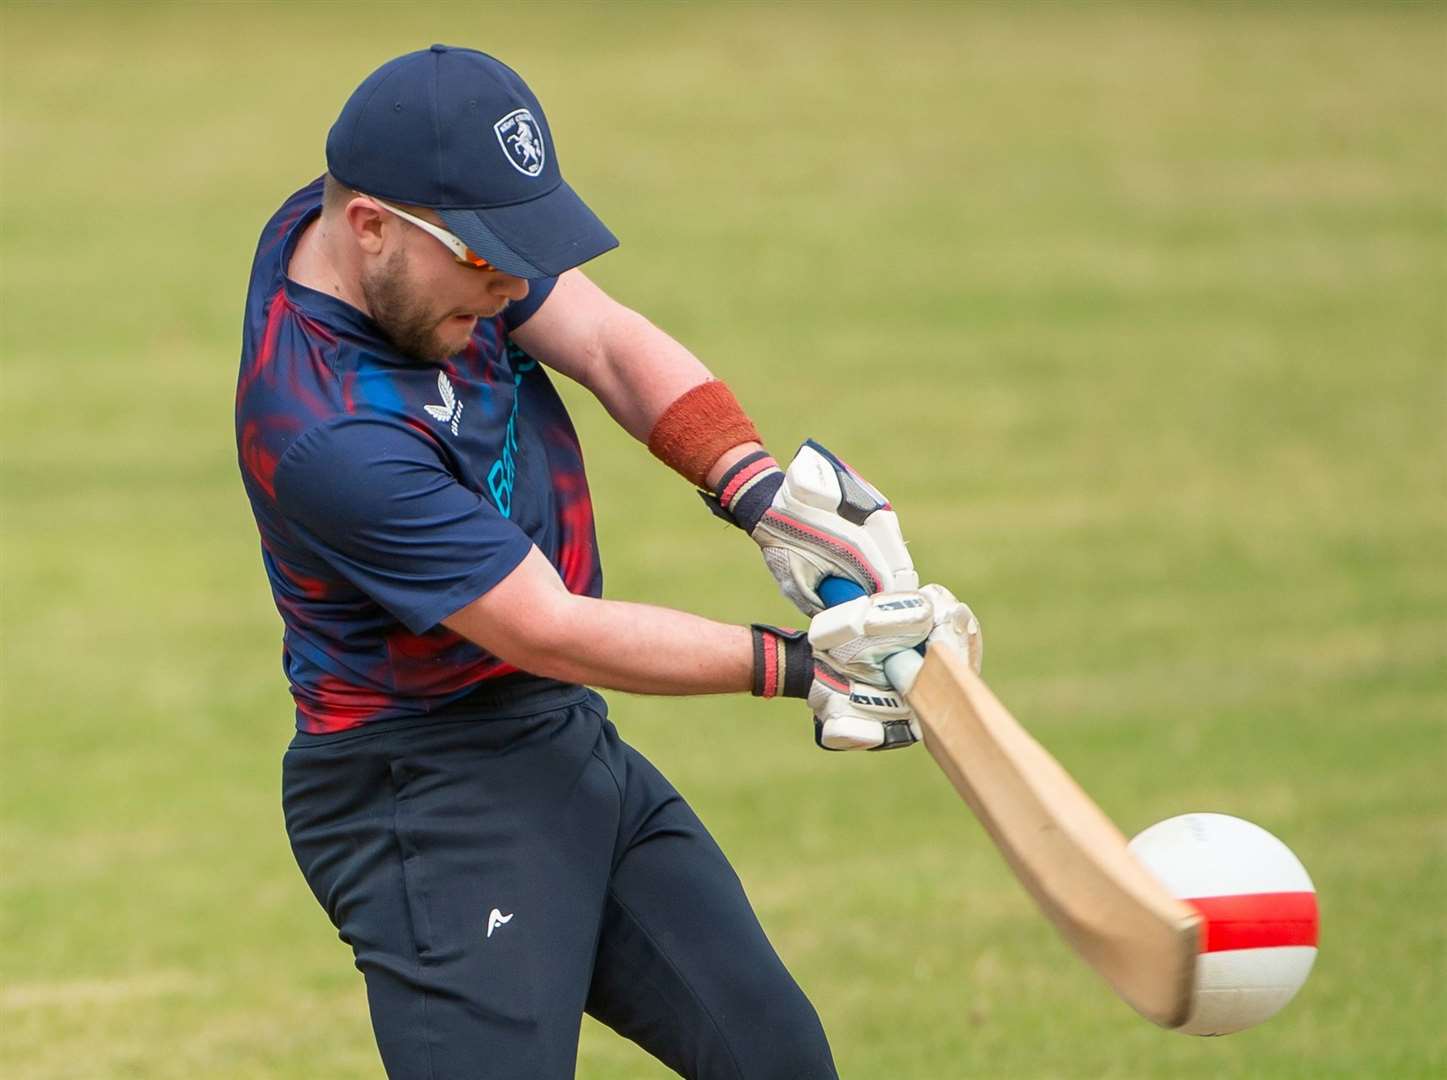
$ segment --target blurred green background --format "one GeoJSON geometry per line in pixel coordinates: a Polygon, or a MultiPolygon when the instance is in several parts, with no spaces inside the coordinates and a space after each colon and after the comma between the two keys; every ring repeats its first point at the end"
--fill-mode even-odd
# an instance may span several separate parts
{"type": "MultiPolygon", "coordinates": [[[[847,1077],[1401,1077],[1442,1075],[1447,865],[1447,436],[1447,19],[1439,4],[420,4],[7,5],[0,9],[0,257],[3,274],[3,805],[0,1071],[11,1078],[379,1077],[360,976],[290,860],[278,807],[279,758],[292,724],[257,540],[234,465],[231,413],[243,294],[257,229],[284,196],[321,170],[324,132],[354,85],[387,57],[440,40],[493,51],[524,72],[548,108],[566,174],[625,242],[588,272],[686,343],[732,383],[780,454],[811,434],[842,453],[895,499],[921,569],[970,599],[986,624],[990,682],[1128,832],[1188,809],[1230,812],[1265,824],[1298,851],[1321,890],[1324,950],[1301,997],[1265,1027],[1223,1040],[1193,1040],[1155,1030],[1115,1000],[1052,933],[924,754],[821,755],[796,704],[611,698],[619,728],[676,781],[732,856],[775,943],[814,999],[847,1077]]],[[[789,618],[749,543],[704,515],[693,494],[573,392],[595,493],[609,596],[670,604],[732,621],[789,618]]],[[[579,1075],[610,1078],[664,1075],[632,1045],[585,1022],[579,1075]]]]}

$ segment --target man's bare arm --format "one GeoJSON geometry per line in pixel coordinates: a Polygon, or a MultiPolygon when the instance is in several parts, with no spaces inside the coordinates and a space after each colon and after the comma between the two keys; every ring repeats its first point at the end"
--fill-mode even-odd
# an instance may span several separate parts
{"type": "Polygon", "coordinates": [[[883,690],[882,659],[920,644],[935,626],[934,598],[924,591],[880,594],[835,608],[811,621],[809,635],[763,626],[730,626],[672,609],[577,596],[570,593],[537,547],[496,587],[443,621],[446,626],[522,670],[564,681],[645,694],[690,695],[750,691],[761,697],[785,696],[806,699],[815,717],[816,742],[827,749],[846,750],[900,747],[916,741],[912,714],[896,695],[883,690]]]}
{"type": "MultiPolygon", "coordinates": [[[[646,443],[661,414],[684,393],[713,377],[705,365],[691,352],[643,316],[612,299],[576,268],[560,276],[552,293],[535,314],[512,334],[520,346],[539,361],[582,384],[597,397],[615,421],[638,440],[646,443]]],[[[711,488],[735,462],[761,446],[750,441],[726,451],[708,472],[707,485],[711,488]]]]}
{"type": "Polygon", "coordinates": [[[578,596],[569,592],[546,557],[535,546],[521,564],[489,592],[442,621],[444,625],[523,671],[564,681],[641,694],[695,695],[749,691],[753,684],[753,647],[749,628],[720,623],[668,608],[578,596]]]}

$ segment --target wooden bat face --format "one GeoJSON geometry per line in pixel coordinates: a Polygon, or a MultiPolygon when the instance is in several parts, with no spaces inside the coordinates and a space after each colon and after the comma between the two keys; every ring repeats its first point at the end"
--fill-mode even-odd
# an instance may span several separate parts
{"type": "Polygon", "coordinates": [[[965,661],[945,649],[930,650],[907,697],[919,716],[926,747],[966,803],[978,817],[1026,889],[1077,952],[1138,1012],[1165,1028],[1180,1027],[1191,1012],[1200,918],[1194,909],[1174,897],[1129,854],[1125,837],[1061,766],[1011,715],[965,661]]]}

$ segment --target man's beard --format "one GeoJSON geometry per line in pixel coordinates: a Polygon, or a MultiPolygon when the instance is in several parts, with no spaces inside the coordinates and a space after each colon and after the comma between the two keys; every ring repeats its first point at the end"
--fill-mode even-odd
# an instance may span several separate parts
{"type": "Polygon", "coordinates": [[[401,352],[427,363],[439,362],[461,351],[461,347],[454,348],[443,341],[437,330],[442,320],[428,305],[425,299],[409,287],[407,270],[408,261],[403,251],[397,249],[382,267],[361,277],[360,286],[372,318],[392,344],[401,352]]]}

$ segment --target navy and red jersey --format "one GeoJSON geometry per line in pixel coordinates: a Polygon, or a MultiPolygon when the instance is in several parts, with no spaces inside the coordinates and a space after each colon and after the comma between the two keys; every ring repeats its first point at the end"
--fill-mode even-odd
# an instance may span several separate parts
{"type": "Polygon", "coordinates": [[[301,731],[325,733],[383,720],[431,716],[460,705],[470,692],[516,670],[438,623],[506,578],[536,544],[575,594],[601,596],[601,572],[581,451],[571,420],[544,370],[508,338],[547,299],[556,279],[532,281],[529,296],[491,320],[480,320],[464,351],[439,364],[425,364],[394,349],[371,318],[339,299],[297,284],[284,273],[298,238],[321,211],[320,179],[292,195],[262,230],[248,291],[236,404],[239,465],[261,537],[263,562],[285,627],[283,659],[301,731]]]}

